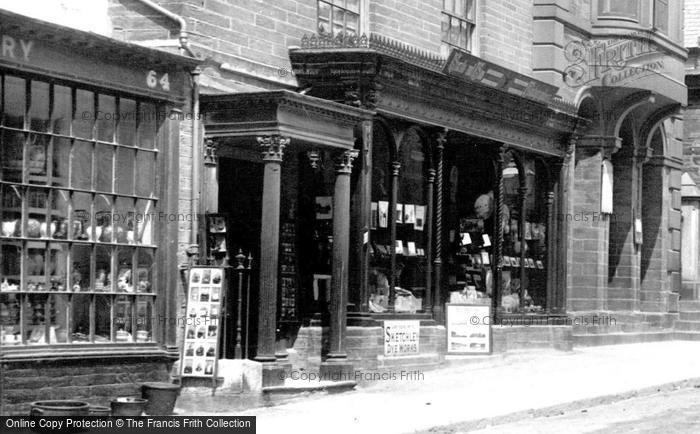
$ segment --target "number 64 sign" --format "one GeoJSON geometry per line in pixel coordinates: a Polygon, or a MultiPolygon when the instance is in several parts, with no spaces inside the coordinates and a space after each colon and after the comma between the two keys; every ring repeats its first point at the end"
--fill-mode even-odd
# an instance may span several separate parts
{"type": "Polygon", "coordinates": [[[152,70],[148,72],[146,79],[146,83],[149,88],[156,88],[160,85],[161,89],[165,91],[170,91],[170,85],[169,80],[168,73],[163,74],[159,79],[156,71],[152,70]]]}

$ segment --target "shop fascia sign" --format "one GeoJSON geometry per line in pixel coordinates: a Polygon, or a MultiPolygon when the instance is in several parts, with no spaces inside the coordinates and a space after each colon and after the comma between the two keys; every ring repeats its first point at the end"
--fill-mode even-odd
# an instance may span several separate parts
{"type": "Polygon", "coordinates": [[[453,50],[448,59],[443,73],[468,81],[477,83],[515,95],[547,104],[551,102],[558,91],[556,87],[484,60],[465,52],[453,50]]]}
{"type": "Polygon", "coordinates": [[[571,39],[564,48],[564,54],[568,65],[564,72],[565,83],[572,88],[576,88],[586,85],[616,86],[654,74],[658,74],[664,71],[664,57],[656,48],[650,39],[641,33],[632,33],[622,38],[599,40],[571,39]]]}
{"type": "Polygon", "coordinates": [[[170,91],[182,89],[184,82],[184,75],[178,72],[164,70],[160,67],[133,68],[105,59],[100,59],[79,55],[72,49],[48,43],[44,41],[9,33],[0,27],[0,65],[6,64],[22,69],[43,74],[48,73],[52,75],[67,79],[74,79],[78,76],[93,82],[110,87],[137,89],[147,93],[160,94],[169,98],[175,96],[170,91]]]}

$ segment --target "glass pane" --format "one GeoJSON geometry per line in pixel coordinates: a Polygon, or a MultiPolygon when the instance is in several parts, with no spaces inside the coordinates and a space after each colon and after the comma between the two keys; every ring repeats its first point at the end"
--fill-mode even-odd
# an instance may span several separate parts
{"type": "Polygon", "coordinates": [[[17,294],[0,293],[0,346],[12,346],[21,344],[20,327],[20,296],[17,294]]]}
{"type": "Polygon", "coordinates": [[[95,298],[95,343],[103,343],[111,341],[111,306],[112,298],[111,296],[97,295],[95,298]]]}
{"type": "Polygon", "coordinates": [[[89,341],[90,327],[90,311],[92,296],[85,294],[76,294],[72,296],[72,304],[71,308],[72,312],[73,331],[71,338],[73,343],[84,343],[89,341]]]}
{"type": "Polygon", "coordinates": [[[48,337],[46,334],[46,321],[51,319],[51,315],[54,310],[47,294],[32,294],[27,297],[27,302],[24,307],[24,311],[27,327],[25,331],[25,336],[28,344],[33,345],[44,345],[48,343],[48,337]]]}
{"type": "Polygon", "coordinates": [[[654,24],[656,28],[665,33],[668,31],[669,20],[668,9],[668,2],[660,0],[655,0],[655,9],[654,24]]]}
{"type": "Polygon", "coordinates": [[[20,242],[15,242],[13,243],[4,243],[0,244],[0,272],[1,270],[0,280],[2,287],[2,292],[20,291],[21,265],[22,250],[20,242]]]}
{"type": "Polygon", "coordinates": [[[60,190],[55,190],[53,193],[53,202],[51,215],[50,217],[51,221],[49,226],[50,232],[50,236],[55,239],[67,239],[69,234],[68,225],[68,209],[70,201],[70,195],[68,191],[60,190]]]}
{"type": "Polygon", "coordinates": [[[331,18],[331,6],[324,2],[320,1],[319,0],[318,7],[318,16],[320,21],[328,22],[331,18]]]}
{"type": "Polygon", "coordinates": [[[90,291],[91,287],[90,265],[91,265],[92,250],[91,246],[78,244],[72,246],[71,255],[72,265],[71,263],[70,285],[73,292],[90,291]]]}
{"type": "Polygon", "coordinates": [[[450,27],[450,19],[449,15],[445,14],[442,14],[441,31],[442,36],[442,40],[449,43],[450,27]]]}
{"type": "Polygon", "coordinates": [[[49,105],[50,100],[49,93],[49,84],[44,82],[36,81],[31,81],[31,96],[29,112],[30,123],[29,130],[43,132],[49,131],[49,121],[50,117],[49,110],[50,110],[49,105]]]}
{"type": "Polygon", "coordinates": [[[72,117],[72,93],[70,88],[62,86],[54,85],[54,103],[52,116],[53,126],[53,131],[55,134],[70,135],[70,125],[72,117]]]}
{"type": "Polygon", "coordinates": [[[72,220],[69,234],[73,240],[85,241],[92,240],[93,225],[94,225],[91,211],[92,199],[92,195],[88,193],[73,193],[72,202],[73,200],[73,211],[71,217],[72,220]]]}
{"type": "Polygon", "coordinates": [[[116,342],[133,342],[132,323],[133,314],[132,311],[132,298],[122,295],[116,297],[115,316],[116,338],[116,342]]]}
{"type": "Polygon", "coordinates": [[[452,44],[459,46],[460,31],[461,27],[460,26],[461,22],[460,20],[456,18],[452,18],[451,25],[451,33],[450,40],[452,44]]]}
{"type": "Polygon", "coordinates": [[[112,283],[114,280],[112,272],[112,254],[113,248],[109,246],[96,246],[95,251],[96,249],[95,272],[96,274],[94,288],[95,292],[112,292],[113,290],[112,283]]]}
{"type": "Polygon", "coordinates": [[[115,238],[116,242],[124,244],[134,244],[135,224],[134,200],[130,198],[118,197],[116,203],[115,211],[112,217],[115,234],[115,238]]]}
{"type": "Polygon", "coordinates": [[[638,0],[601,0],[599,3],[599,13],[602,15],[617,16],[633,18],[637,18],[638,4],[638,0]]]}
{"type": "Polygon", "coordinates": [[[92,181],[92,157],[93,147],[92,143],[76,140],[73,145],[71,163],[71,187],[79,189],[91,189],[92,181]]]}
{"type": "Polygon", "coordinates": [[[98,103],[99,104],[97,120],[97,136],[98,140],[109,142],[114,142],[115,124],[115,119],[118,117],[116,109],[116,100],[113,96],[99,94],[98,103]]]}
{"type": "Polygon", "coordinates": [[[26,230],[26,236],[30,238],[43,238],[48,237],[47,212],[50,206],[49,195],[49,190],[45,189],[40,189],[30,188],[27,193],[28,209],[27,208],[28,214],[26,230]]]}
{"type": "Polygon", "coordinates": [[[454,13],[454,2],[455,0],[443,0],[443,9],[448,12],[453,13],[454,13]]]}
{"type": "Polygon", "coordinates": [[[68,330],[69,306],[68,297],[64,295],[53,294],[49,296],[51,303],[51,312],[50,343],[66,343],[68,338],[68,330]]]}
{"type": "Polygon", "coordinates": [[[465,17],[465,2],[468,0],[455,0],[455,5],[454,14],[460,17],[465,17]]]}
{"type": "Polygon", "coordinates": [[[113,192],[112,186],[113,178],[113,169],[114,147],[115,146],[97,143],[96,146],[95,161],[96,159],[96,190],[103,192],[113,192]]]}
{"type": "Polygon", "coordinates": [[[117,263],[118,263],[117,274],[117,279],[116,283],[118,292],[123,292],[134,293],[133,264],[133,259],[134,249],[130,247],[119,247],[117,250],[118,254],[117,263]]]}
{"type": "Polygon", "coordinates": [[[345,18],[345,14],[343,10],[338,8],[333,8],[333,36],[337,35],[343,32],[344,30],[345,18]]]}
{"type": "Polygon", "coordinates": [[[23,178],[23,156],[24,146],[26,139],[24,133],[15,131],[4,130],[2,133],[2,141],[0,149],[0,153],[2,169],[2,178],[4,181],[17,182],[22,182],[23,178]]]}
{"type": "Polygon", "coordinates": [[[154,253],[152,250],[140,248],[142,249],[138,249],[137,280],[137,292],[142,293],[149,293],[154,292],[152,284],[153,283],[154,263],[154,253]]]}
{"type": "Polygon", "coordinates": [[[61,292],[66,291],[68,281],[67,277],[69,272],[68,267],[68,253],[69,251],[68,244],[60,243],[50,243],[48,255],[49,259],[49,274],[50,272],[48,290],[61,292]]]}
{"type": "Polygon", "coordinates": [[[154,210],[155,201],[138,200],[135,218],[136,225],[135,244],[154,245],[153,230],[154,222],[157,216],[154,210]]]}
{"type": "Polygon", "coordinates": [[[137,181],[136,188],[136,195],[147,197],[153,197],[155,192],[156,184],[156,152],[141,151],[137,153],[136,163],[137,161],[136,176],[137,181]]]}
{"type": "Polygon", "coordinates": [[[3,207],[0,207],[0,216],[2,223],[2,231],[1,235],[4,237],[16,237],[21,236],[21,220],[22,198],[19,186],[0,185],[0,203],[3,207]]]}
{"type": "Polygon", "coordinates": [[[53,153],[53,177],[50,184],[54,186],[68,187],[69,167],[71,147],[71,140],[64,138],[54,138],[53,153]]]}
{"type": "Polygon", "coordinates": [[[475,1],[473,0],[466,0],[467,4],[466,8],[466,17],[471,20],[474,21],[475,17],[475,1]]]}
{"type": "Polygon", "coordinates": [[[131,195],[134,193],[134,177],[135,155],[135,150],[121,147],[117,149],[116,171],[115,173],[116,193],[131,195]]]}
{"type": "Polygon", "coordinates": [[[137,110],[136,103],[133,99],[120,98],[119,103],[118,134],[117,142],[122,145],[135,146],[136,124],[137,110]]]}
{"type": "Polygon", "coordinates": [[[106,195],[97,195],[95,201],[95,239],[100,242],[108,243],[113,242],[113,210],[111,197],[106,195]]]}
{"type": "Polygon", "coordinates": [[[152,319],[154,318],[153,309],[153,304],[150,298],[142,297],[137,297],[136,308],[137,321],[136,342],[151,342],[153,337],[153,323],[152,319]]]}
{"type": "Polygon", "coordinates": [[[356,35],[359,25],[359,16],[357,15],[351,14],[347,14],[346,19],[346,30],[349,36],[350,35],[356,35]]]}
{"type": "Polygon", "coordinates": [[[24,119],[26,108],[26,83],[24,79],[10,76],[5,76],[3,97],[4,101],[3,125],[14,128],[20,129],[24,129],[24,119]]]}
{"type": "Polygon", "coordinates": [[[349,11],[356,13],[354,14],[359,14],[360,4],[360,0],[347,0],[346,7],[349,11]]]}
{"type": "Polygon", "coordinates": [[[73,135],[77,137],[89,139],[93,138],[93,125],[95,118],[94,94],[91,92],[83,90],[77,90],[76,97],[75,118],[73,121],[73,135]]]}
{"type": "Polygon", "coordinates": [[[155,144],[156,132],[158,121],[157,114],[155,105],[148,103],[140,103],[139,110],[139,141],[138,146],[148,149],[155,149],[155,144]]]}
{"type": "Polygon", "coordinates": [[[28,256],[26,260],[27,284],[25,289],[28,291],[46,291],[48,280],[45,271],[46,250],[44,243],[31,243],[31,247],[28,248],[28,256]]]}

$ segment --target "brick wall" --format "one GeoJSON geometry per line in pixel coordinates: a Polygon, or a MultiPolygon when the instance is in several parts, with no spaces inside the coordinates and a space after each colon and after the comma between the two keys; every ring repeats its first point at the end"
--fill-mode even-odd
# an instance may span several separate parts
{"type": "Polygon", "coordinates": [[[35,361],[3,364],[0,380],[2,384],[2,415],[28,415],[31,401],[67,399],[84,401],[94,405],[108,406],[112,399],[123,396],[141,396],[140,383],[152,381],[169,381],[170,362],[166,360],[130,359],[124,357],[112,359],[74,360],[53,361],[49,362],[35,361]]]}
{"type": "Polygon", "coordinates": [[[477,25],[479,29],[479,50],[482,58],[499,64],[505,67],[524,74],[532,75],[533,14],[532,0],[482,0],[477,25]]]}
{"type": "Polygon", "coordinates": [[[441,44],[441,20],[442,0],[370,0],[369,11],[370,32],[382,35],[401,42],[408,44],[421,50],[432,52],[439,52],[441,44]]]}
{"type": "Polygon", "coordinates": [[[698,46],[698,39],[700,36],[700,0],[684,0],[684,47],[694,47],[698,46]]]}

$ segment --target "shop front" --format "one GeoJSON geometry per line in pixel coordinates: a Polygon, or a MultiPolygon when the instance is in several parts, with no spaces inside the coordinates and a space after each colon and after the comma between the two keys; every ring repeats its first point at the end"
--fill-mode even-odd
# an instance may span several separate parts
{"type": "MultiPolygon", "coordinates": [[[[356,367],[381,368],[403,365],[432,365],[440,363],[446,352],[445,303],[466,301],[492,307],[492,321],[524,325],[519,328],[494,327],[494,351],[535,345],[562,348],[571,346],[571,328],[565,325],[566,240],[566,220],[557,217],[567,210],[566,180],[570,172],[569,139],[581,122],[572,106],[554,97],[558,89],[464,53],[454,53],[447,61],[411,50],[376,36],[332,41],[315,36],[303,38],[301,48],[289,51],[297,80],[315,96],[375,111],[370,131],[363,132],[360,166],[353,191],[352,272],[347,330],[349,355],[356,367]],[[392,346],[398,330],[412,337],[410,345],[392,346]],[[547,326],[529,328],[533,323],[547,326]]],[[[302,327],[294,348],[299,355],[316,351],[321,331],[302,327]]]]}
{"type": "Polygon", "coordinates": [[[178,116],[184,103],[188,72],[197,66],[194,60],[123,43],[102,36],[60,27],[2,11],[2,57],[0,61],[2,116],[0,127],[0,337],[0,362],[2,366],[2,414],[27,413],[28,403],[40,399],[81,399],[103,404],[118,396],[137,394],[139,381],[168,379],[169,366],[177,358],[175,330],[163,319],[176,316],[174,303],[177,281],[175,244],[164,241],[177,239],[177,224],[159,224],[158,220],[177,213],[177,182],[178,116]]]}

